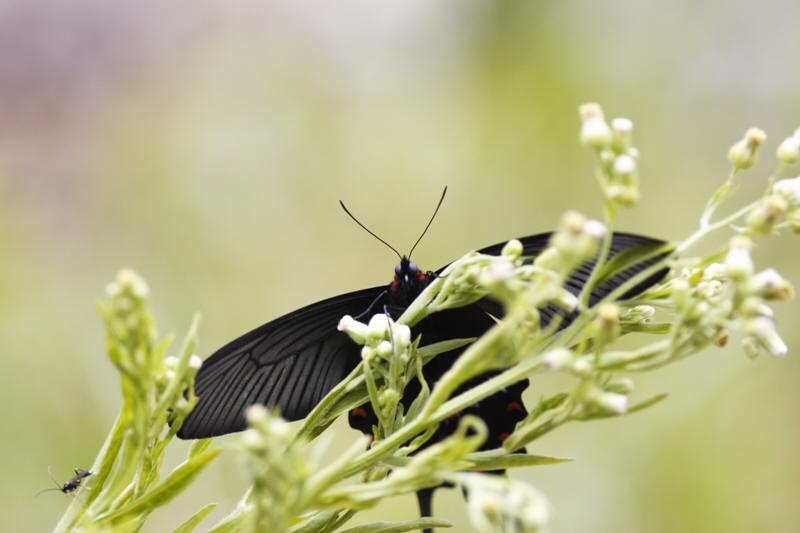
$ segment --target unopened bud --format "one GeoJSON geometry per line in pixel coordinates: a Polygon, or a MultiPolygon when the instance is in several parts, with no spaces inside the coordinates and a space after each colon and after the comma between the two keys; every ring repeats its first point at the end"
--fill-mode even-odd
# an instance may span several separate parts
{"type": "Polygon", "coordinates": [[[551,371],[556,371],[572,364],[574,360],[574,354],[569,349],[561,347],[549,351],[543,355],[541,361],[544,368],[551,371]]]}
{"type": "Polygon", "coordinates": [[[777,150],[777,156],[779,160],[785,164],[794,164],[800,160],[800,135],[796,134],[785,139],[779,146],[777,150]]]}
{"type": "Polygon", "coordinates": [[[523,251],[523,246],[521,242],[516,239],[512,239],[506,243],[502,250],[502,255],[508,257],[512,259],[516,259],[520,257],[523,251]]]}
{"type": "Polygon", "coordinates": [[[378,355],[384,358],[388,358],[393,352],[391,343],[385,340],[380,342],[376,348],[376,351],[378,355]]]}
{"type": "Polygon", "coordinates": [[[793,299],[794,295],[794,289],[791,283],[782,277],[776,270],[770,268],[754,275],[750,282],[749,287],[752,292],[764,298],[785,301],[793,299]]]}
{"type": "Polygon", "coordinates": [[[259,404],[254,404],[246,408],[245,412],[245,416],[247,423],[252,426],[256,425],[264,421],[268,418],[268,411],[263,405],[259,404]]]}
{"type": "Polygon", "coordinates": [[[376,340],[386,338],[389,332],[390,325],[389,324],[389,320],[386,314],[380,313],[372,316],[368,325],[368,337],[376,340]]]}
{"type": "Polygon", "coordinates": [[[612,120],[611,124],[613,143],[614,148],[619,152],[625,152],[630,147],[633,128],[633,124],[631,120],[619,117],[612,120]]]}
{"type": "Polygon", "coordinates": [[[605,121],[601,107],[595,103],[588,103],[580,106],[579,113],[582,123],[580,135],[580,140],[582,144],[595,148],[604,148],[610,145],[612,138],[612,134],[611,130],[605,121]]]}
{"type": "Polygon", "coordinates": [[[634,383],[632,379],[628,377],[618,377],[614,379],[605,387],[607,391],[616,393],[626,395],[633,391],[634,387],[634,383]]]}
{"type": "Polygon", "coordinates": [[[628,400],[627,396],[618,393],[595,390],[588,395],[588,399],[590,403],[604,413],[609,414],[621,415],[627,413],[628,404],[628,400]]]}
{"type": "Polygon", "coordinates": [[[636,169],[636,162],[631,156],[624,154],[616,158],[613,165],[613,171],[616,176],[625,177],[629,176],[635,173],[636,169]]]}
{"type": "Polygon", "coordinates": [[[788,208],[788,204],[784,197],[778,194],[773,194],[763,199],[757,207],[750,212],[746,220],[747,226],[755,233],[766,235],[770,233],[775,225],[788,208]]]}
{"type": "Polygon", "coordinates": [[[773,187],[773,192],[783,197],[788,203],[791,208],[796,208],[800,207],[800,176],[794,178],[779,180],[773,187]]]}
{"type": "Polygon", "coordinates": [[[752,261],[750,257],[750,250],[752,243],[747,237],[741,236],[737,236],[731,239],[729,250],[724,262],[726,271],[731,278],[735,280],[741,280],[751,275],[754,269],[752,261]]]}
{"type": "Polygon", "coordinates": [[[349,315],[345,315],[339,322],[337,329],[346,333],[356,342],[363,345],[366,341],[368,330],[367,325],[355,320],[349,315]]]}
{"type": "Polygon", "coordinates": [[[744,138],[733,145],[728,152],[728,158],[735,168],[740,169],[746,169],[751,167],[756,163],[758,149],[766,139],[766,134],[761,130],[757,128],[752,128],[747,130],[744,138]]]}

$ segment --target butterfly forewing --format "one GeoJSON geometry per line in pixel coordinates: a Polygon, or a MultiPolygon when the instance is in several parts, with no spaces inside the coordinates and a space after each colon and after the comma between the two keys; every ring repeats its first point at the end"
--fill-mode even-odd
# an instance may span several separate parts
{"type": "Polygon", "coordinates": [[[180,438],[201,438],[239,431],[245,429],[244,410],[248,405],[259,404],[278,407],[285,418],[293,420],[305,417],[322,397],[357,364],[359,347],[336,328],[338,321],[346,314],[357,315],[367,310],[373,304],[382,309],[379,299],[384,287],[375,287],[338,296],[307,306],[267,323],[223,346],[206,360],[197,376],[195,388],[199,401],[182,425],[178,434],[180,438]]]}

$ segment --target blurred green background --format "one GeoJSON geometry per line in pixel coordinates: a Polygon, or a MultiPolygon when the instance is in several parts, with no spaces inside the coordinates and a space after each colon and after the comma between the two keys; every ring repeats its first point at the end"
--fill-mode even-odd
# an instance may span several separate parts
{"type": "MultiPolygon", "coordinates": [[[[640,150],[643,202],[621,217],[620,228],[675,239],[691,231],[706,199],[726,173],[725,151],[751,125],[771,134],[762,165],[745,174],[741,196],[756,194],[771,166],[776,143],[800,125],[800,4],[791,0],[759,3],[732,0],[654,2],[426,1],[263,2],[198,0],[190,3],[2,0],[0,4],[0,401],[2,412],[0,499],[2,530],[43,531],[53,526],[68,500],[55,492],[33,499],[34,492],[48,486],[47,465],[64,480],[75,466],[89,466],[119,406],[118,379],[103,353],[103,335],[92,305],[119,267],[133,267],[149,280],[162,332],[185,332],[192,312],[202,311],[201,345],[204,356],[242,332],[301,305],[335,294],[389,281],[396,258],[347,219],[336,204],[341,197],[368,225],[402,250],[415,240],[445,184],[451,187],[444,208],[414,257],[421,266],[434,269],[470,249],[551,228],[568,207],[600,215],[590,156],[577,145],[577,105],[599,100],[610,115],[633,118],[640,150]]],[[[800,526],[800,424],[800,332],[796,302],[778,308],[778,325],[795,352],[785,360],[747,359],[735,343],[638,379],[636,397],[669,391],[671,398],[651,411],[628,418],[567,427],[537,443],[532,452],[575,457],[574,463],[515,472],[545,491],[554,506],[554,532],[797,531],[800,526]]],[[[145,531],[167,531],[207,501],[221,502],[208,523],[228,512],[245,487],[244,475],[233,453],[227,453],[179,500],[153,516],[145,531]]],[[[788,237],[759,245],[756,259],[800,283],[799,240],[788,237]]],[[[362,514],[358,520],[406,518],[417,512],[412,498],[403,498],[362,514]]],[[[459,493],[442,491],[435,502],[438,514],[468,531],[459,493]]],[[[335,453],[353,437],[344,424],[336,428],[335,453]]],[[[541,391],[534,382],[529,402],[541,391]]]]}

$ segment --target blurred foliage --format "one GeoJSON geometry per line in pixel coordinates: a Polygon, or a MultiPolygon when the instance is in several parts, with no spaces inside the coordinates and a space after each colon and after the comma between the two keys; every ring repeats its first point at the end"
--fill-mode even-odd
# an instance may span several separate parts
{"type": "MultiPolygon", "coordinates": [[[[243,331],[295,307],[346,290],[387,282],[394,260],[342,216],[335,201],[341,197],[378,232],[402,250],[413,241],[444,184],[451,186],[447,205],[416,255],[420,266],[436,268],[469,249],[551,228],[565,207],[598,214],[585,155],[576,147],[574,110],[581,101],[602,100],[611,114],[628,113],[637,122],[644,203],[619,221],[620,228],[670,238],[685,233],[726,170],[725,151],[744,128],[755,124],[774,134],[768,150],[800,123],[796,58],[800,6],[787,0],[770,2],[755,10],[746,2],[542,2],[394,2],[378,5],[352,0],[341,4],[276,2],[262,4],[205,2],[167,9],[151,0],[113,9],[98,0],[68,3],[9,0],[0,9],[0,306],[0,372],[4,425],[0,495],[5,527],[11,530],[43,530],[53,525],[67,502],[54,492],[33,500],[33,493],[48,485],[47,466],[61,479],[91,460],[118,408],[115,371],[103,359],[102,333],[90,302],[99,281],[126,265],[139,269],[152,284],[164,331],[185,330],[184,317],[199,309],[206,319],[199,352],[205,354],[243,331]]],[[[750,361],[729,351],[688,361],[665,370],[657,379],[672,397],[633,424],[621,421],[576,426],[544,439],[533,453],[569,455],[579,460],[556,471],[543,468],[527,474],[552,499],[555,531],[791,531],[800,520],[797,406],[800,363],[794,353],[782,362],[750,361]]],[[[174,502],[175,513],[153,514],[149,531],[163,531],[209,500],[229,509],[244,487],[240,468],[223,455],[206,473],[209,480],[174,502]]],[[[765,244],[757,253],[791,279],[800,279],[787,248],[765,244]]],[[[800,308],[796,301],[777,312],[791,349],[800,346],[800,333],[790,327],[800,308]]],[[[463,527],[459,493],[437,496],[443,518],[463,527]]],[[[411,499],[364,515],[364,519],[401,519],[414,504],[411,499]]],[[[353,435],[342,426],[334,446],[346,447],[353,435]]],[[[744,173],[744,195],[760,189],[744,173]]],[[[532,386],[530,400],[544,392],[532,386]]]]}

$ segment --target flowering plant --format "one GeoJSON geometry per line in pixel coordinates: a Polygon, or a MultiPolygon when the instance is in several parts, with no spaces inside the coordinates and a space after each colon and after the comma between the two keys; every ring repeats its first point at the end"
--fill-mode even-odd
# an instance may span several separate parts
{"type": "MultiPolygon", "coordinates": [[[[771,304],[793,298],[793,286],[772,268],[757,269],[751,253],[755,240],[788,231],[800,234],[800,178],[780,179],[785,168],[800,161],[800,129],[781,143],[777,151],[778,163],[759,198],[721,218],[714,215],[735,193],[739,172],[752,167],[767,136],[753,128],[728,151],[732,171],[704,208],[697,229],[684,240],[611,256],[611,239],[619,211],[639,201],[638,152],[632,142],[633,122],[619,117],[608,123],[597,103],[580,106],[580,141],[595,154],[595,176],[603,196],[603,221],[567,211],[543,253],[525,258],[520,241],[509,241],[498,256],[469,253],[447,267],[395,321],[381,312],[362,322],[346,315],[338,327],[361,346],[361,364],[326,396],[296,430],[267,408],[253,405],[247,412],[248,428],[237,441],[252,485],[237,507],[210,531],[269,531],[320,532],[339,531],[359,511],[392,497],[449,483],[465,489],[469,519],[479,531],[545,531],[550,507],[543,495],[527,483],[481,472],[557,463],[565,460],[520,452],[547,433],[567,423],[627,415],[648,408],[666,398],[662,393],[632,401],[633,377],[700,352],[710,346],[725,347],[737,331],[746,354],[784,357],[789,351],[776,329],[771,304]],[[463,416],[452,436],[423,448],[441,422],[524,378],[555,373],[571,375],[574,385],[556,394],[539,399],[498,449],[478,452],[487,435],[485,424],[473,416],[463,416]],[[491,329],[478,339],[455,339],[422,346],[410,328],[433,313],[473,303],[487,297],[500,303],[504,312],[491,329]],[[326,460],[326,430],[338,416],[369,401],[378,417],[371,439],[359,437],[343,456],[326,460]],[[461,346],[466,350],[436,384],[426,384],[421,368],[435,356],[461,346]],[[646,261],[648,265],[593,302],[593,289],[615,274],[646,261]],[[588,261],[594,261],[588,281],[576,294],[564,288],[570,273],[588,261]],[[667,267],[670,273],[643,293],[625,301],[619,298],[667,267]],[[541,310],[551,304],[575,316],[569,323],[542,320],[541,310]],[[725,247],[704,249],[699,246],[706,236],[721,231],[733,232],[725,247]],[[635,332],[651,334],[634,348],[620,348],[617,339],[635,332]],[[407,383],[419,379],[421,392],[407,408],[401,401],[407,383]],[[464,390],[464,384],[492,370],[489,378],[464,390]]],[[[63,516],[57,530],[138,529],[152,510],[171,501],[220,451],[205,440],[195,442],[186,461],[161,480],[164,451],[194,403],[193,378],[201,362],[195,354],[196,319],[178,357],[165,357],[170,339],[158,343],[143,280],[126,270],[109,288],[109,300],[99,308],[106,325],[109,357],[120,372],[124,406],[92,469],[94,475],[63,516]]],[[[425,517],[396,523],[379,522],[343,529],[351,533],[392,532],[447,526],[444,521],[425,517]]],[[[206,506],[176,529],[184,533],[194,528],[213,507],[206,506]]]]}

